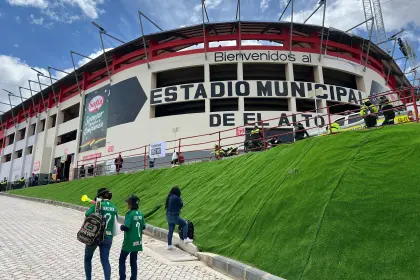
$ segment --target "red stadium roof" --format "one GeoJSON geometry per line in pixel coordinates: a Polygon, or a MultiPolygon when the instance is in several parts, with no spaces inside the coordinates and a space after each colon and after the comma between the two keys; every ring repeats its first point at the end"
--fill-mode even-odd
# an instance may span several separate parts
{"type": "MultiPolygon", "coordinates": [[[[149,62],[176,56],[198,53],[204,53],[204,49],[193,49],[180,52],[179,51],[204,42],[233,41],[241,42],[247,40],[265,41],[278,43],[278,46],[268,45],[260,45],[246,46],[238,44],[235,46],[207,47],[207,52],[240,50],[275,50],[290,51],[290,22],[271,22],[235,21],[233,22],[205,23],[205,37],[202,24],[196,25],[155,33],[138,38],[106,52],[106,58],[112,74],[137,65],[146,63],[146,59],[144,42],[146,42],[146,50],[149,62]]],[[[368,67],[374,70],[385,78],[391,66],[391,74],[388,85],[393,88],[410,86],[410,83],[392,57],[376,45],[371,42],[368,56],[366,55],[369,41],[363,38],[332,28],[324,28],[322,53],[349,60],[364,65],[364,59],[368,57],[368,67]]],[[[292,46],[292,51],[308,52],[318,54],[320,50],[322,26],[293,23],[292,46]]],[[[76,70],[81,88],[86,89],[108,79],[104,55],[101,55],[76,70]]],[[[77,94],[78,90],[74,72],[53,84],[59,103],[77,94]]],[[[51,107],[55,104],[52,92],[52,85],[41,92],[48,104],[44,106],[41,101],[41,93],[38,93],[33,97],[39,111],[43,111],[47,107],[51,107]]],[[[22,103],[12,109],[17,122],[23,121],[24,117],[22,103]]],[[[31,116],[35,115],[31,100],[27,99],[23,104],[27,114],[31,116]]],[[[13,125],[12,112],[9,111],[2,116],[8,119],[7,126],[13,125]]]]}

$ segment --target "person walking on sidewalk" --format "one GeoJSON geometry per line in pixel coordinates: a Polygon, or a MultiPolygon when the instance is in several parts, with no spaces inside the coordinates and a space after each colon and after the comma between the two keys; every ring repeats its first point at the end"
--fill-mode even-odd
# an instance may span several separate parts
{"type": "Polygon", "coordinates": [[[137,269],[138,271],[137,262],[138,252],[143,251],[142,242],[142,232],[146,227],[144,218],[144,214],[139,210],[139,206],[140,200],[137,196],[132,195],[126,200],[128,211],[125,216],[125,221],[123,226],[122,224],[120,228],[124,233],[124,239],[122,248],[119,259],[119,270],[120,280],[126,280],[126,260],[129,254],[130,255],[130,259],[131,275],[130,280],[137,280],[137,269]]]}
{"type": "Polygon", "coordinates": [[[168,195],[166,199],[165,205],[166,213],[166,217],[168,224],[169,229],[168,236],[168,251],[173,249],[172,241],[173,233],[175,229],[175,224],[181,227],[183,231],[183,239],[185,243],[192,243],[192,240],[188,238],[188,224],[185,220],[180,217],[180,212],[183,206],[183,202],[181,198],[181,192],[179,188],[175,186],[171,190],[168,195]]]}
{"type": "MultiPolygon", "coordinates": [[[[112,197],[112,193],[106,188],[100,188],[97,193],[97,198],[94,200],[101,199],[101,210],[102,214],[107,220],[104,237],[104,240],[99,244],[91,246],[86,245],[85,250],[84,263],[86,278],[86,280],[92,280],[92,260],[95,250],[99,247],[101,263],[104,271],[104,280],[111,280],[111,268],[109,260],[109,256],[112,243],[113,239],[113,236],[117,234],[118,228],[116,229],[114,228],[117,222],[118,215],[116,206],[112,203],[110,201],[112,197]]],[[[93,205],[85,214],[86,217],[94,213],[96,205],[93,205]]]]}

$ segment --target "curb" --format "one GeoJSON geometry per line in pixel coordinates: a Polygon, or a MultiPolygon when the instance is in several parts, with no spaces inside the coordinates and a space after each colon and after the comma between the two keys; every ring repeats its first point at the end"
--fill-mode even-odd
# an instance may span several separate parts
{"type": "MultiPolygon", "coordinates": [[[[199,252],[199,248],[192,244],[184,244],[178,236],[174,232],[173,240],[173,244],[190,254],[195,256],[207,265],[217,271],[238,280],[285,280],[284,278],[278,277],[263,271],[229,258],[210,253],[199,252]]],[[[0,192],[0,195],[37,202],[63,207],[83,212],[89,209],[88,207],[81,206],[68,203],[32,197],[18,195],[0,192]]],[[[168,230],[160,228],[147,224],[146,227],[145,234],[161,241],[167,241],[168,234],[168,230]]],[[[124,216],[119,216],[117,222],[124,223],[124,216]]]]}

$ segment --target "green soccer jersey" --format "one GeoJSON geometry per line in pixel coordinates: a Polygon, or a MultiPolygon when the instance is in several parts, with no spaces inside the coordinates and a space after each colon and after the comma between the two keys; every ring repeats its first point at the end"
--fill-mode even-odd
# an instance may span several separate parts
{"type": "Polygon", "coordinates": [[[142,232],[146,225],[145,223],[144,216],[142,212],[138,210],[130,210],[125,216],[125,221],[124,225],[129,229],[124,232],[124,238],[122,250],[128,252],[134,252],[143,251],[142,242],[142,232]]]}
{"type": "MultiPolygon", "coordinates": [[[[106,219],[106,223],[105,238],[110,239],[114,238],[113,237],[113,232],[114,224],[117,217],[118,219],[117,209],[115,205],[109,201],[104,199],[101,203],[102,214],[106,219]]],[[[85,214],[86,217],[94,213],[95,211],[95,205],[93,205],[85,214]]]]}

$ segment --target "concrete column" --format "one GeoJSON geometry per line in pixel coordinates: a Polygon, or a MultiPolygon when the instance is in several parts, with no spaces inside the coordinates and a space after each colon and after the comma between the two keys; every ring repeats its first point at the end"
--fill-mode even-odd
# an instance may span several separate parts
{"type": "MultiPolygon", "coordinates": [[[[237,78],[240,82],[241,81],[244,79],[243,74],[243,63],[241,60],[237,65],[237,78]]],[[[244,98],[245,97],[238,97],[238,108],[239,112],[243,112],[245,111],[244,98]]],[[[243,123],[243,119],[242,117],[242,121],[243,123]]]]}
{"type": "Polygon", "coordinates": [[[58,129],[60,124],[62,124],[63,120],[63,113],[61,110],[61,104],[60,102],[57,108],[56,119],[56,121],[54,129],[54,136],[53,140],[51,153],[50,160],[50,168],[54,167],[55,152],[57,144],[58,129]]]}
{"type": "Polygon", "coordinates": [[[324,82],[322,66],[318,65],[316,66],[314,66],[314,81],[317,83],[324,84],[324,82]]]}
{"type": "MultiPolygon", "coordinates": [[[[0,155],[0,175],[1,173],[1,172],[3,164],[1,164],[2,162],[2,158],[4,154],[4,149],[2,149],[0,155]]],[[[7,129],[5,126],[4,136],[3,140],[5,143],[6,139],[7,129]]],[[[4,178],[0,178],[0,181],[4,180],[2,179],[4,178]]]]}
{"type": "MultiPolygon", "coordinates": [[[[46,144],[48,137],[48,128],[50,124],[51,120],[50,119],[51,114],[50,111],[52,110],[48,109],[46,112],[45,124],[44,131],[44,140],[42,146],[45,150],[46,146],[46,144]]],[[[44,156],[41,156],[40,163],[40,173],[42,173],[42,169],[44,158],[44,156]]],[[[47,173],[50,173],[51,169],[51,166],[49,166],[49,169],[47,173]]]]}
{"type": "Polygon", "coordinates": [[[20,173],[20,177],[24,177],[25,170],[26,154],[26,150],[28,142],[29,136],[29,130],[31,125],[31,121],[30,119],[28,123],[27,121],[25,137],[25,142],[24,147],[22,151],[22,158],[23,156],[22,163],[22,168],[20,173]]]}
{"type": "Polygon", "coordinates": [[[33,159],[32,157],[31,169],[31,173],[33,170],[33,168],[35,160],[35,156],[36,146],[38,135],[38,127],[40,124],[40,118],[38,113],[36,116],[36,124],[34,134],[34,142],[32,151],[33,159]]]}
{"type": "Polygon", "coordinates": [[[356,76],[356,81],[357,89],[360,91],[367,93],[369,96],[370,92],[365,91],[369,88],[370,88],[370,85],[367,85],[365,82],[365,80],[363,76],[356,76]]]}
{"type": "Polygon", "coordinates": [[[210,82],[210,66],[207,62],[205,65],[204,63],[204,82],[206,83],[210,82]]]}
{"type": "MultiPolygon", "coordinates": [[[[82,133],[83,111],[84,112],[85,92],[86,91],[82,90],[80,98],[79,115],[79,121],[78,132],[76,138],[77,148],[74,155],[73,169],[76,168],[77,168],[77,162],[79,159],[79,151],[80,141],[82,133]]],[[[76,177],[74,173],[73,176],[74,179],[76,177]]]]}
{"type": "Polygon", "coordinates": [[[289,81],[294,81],[293,64],[291,63],[287,63],[286,66],[286,80],[289,81]]]}
{"type": "Polygon", "coordinates": [[[11,162],[9,172],[8,178],[8,182],[11,182],[11,178],[13,169],[14,159],[14,154],[16,146],[17,139],[15,138],[17,138],[17,134],[18,130],[17,126],[15,126],[15,130],[14,134],[15,134],[14,138],[13,147],[11,155],[11,162]]]}
{"type": "Polygon", "coordinates": [[[296,102],[296,98],[295,97],[292,97],[288,98],[288,101],[289,111],[294,112],[298,111],[297,110],[296,102]]]}
{"type": "Polygon", "coordinates": [[[241,81],[244,79],[243,76],[244,78],[243,73],[243,63],[241,60],[239,63],[238,61],[237,68],[237,78],[240,82],[241,81]]]}

